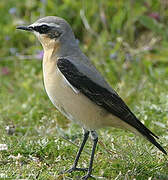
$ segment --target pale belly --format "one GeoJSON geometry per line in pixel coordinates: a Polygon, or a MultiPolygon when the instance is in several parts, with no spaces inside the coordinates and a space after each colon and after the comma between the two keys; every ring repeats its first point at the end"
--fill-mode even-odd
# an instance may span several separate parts
{"type": "Polygon", "coordinates": [[[44,83],[46,91],[51,101],[58,110],[69,119],[74,121],[79,124],[83,127],[87,129],[95,129],[102,125],[103,124],[100,120],[100,118],[106,114],[106,111],[101,110],[97,105],[93,103],[86,97],[78,91],[72,88],[67,82],[62,75],[59,70],[55,67],[55,70],[48,74],[45,70],[44,73],[44,83]]]}
{"type": "Polygon", "coordinates": [[[78,91],[72,88],[67,82],[59,70],[57,69],[56,64],[49,64],[49,66],[45,65],[45,69],[43,66],[43,69],[44,83],[46,91],[51,101],[58,110],[69,119],[74,121],[79,124],[84,128],[90,130],[92,130],[104,127],[110,126],[129,129],[131,130],[129,125],[124,122],[104,109],[100,107],[94,103],[84,95],[78,91]]]}

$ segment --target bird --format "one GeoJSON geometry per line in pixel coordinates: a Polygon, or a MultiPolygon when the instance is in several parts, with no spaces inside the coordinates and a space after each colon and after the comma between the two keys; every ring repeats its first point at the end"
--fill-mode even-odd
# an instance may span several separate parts
{"type": "Polygon", "coordinates": [[[63,18],[55,16],[47,16],[37,20],[33,24],[15,27],[16,29],[28,31],[34,33],[40,42],[44,50],[44,54],[42,63],[44,87],[49,98],[53,104],[64,116],[78,124],[83,128],[84,132],[83,140],[79,149],[77,155],[71,168],[66,171],[66,172],[70,173],[74,171],[86,171],[86,174],[81,178],[86,180],[92,176],[92,169],[95,152],[98,140],[98,135],[96,131],[97,129],[107,127],[114,127],[129,130],[137,135],[141,135],[145,138],[165,154],[167,154],[163,147],[155,140],[159,138],[143,124],[130,109],[117,93],[109,84],[85,54],[81,50],[71,27],[69,23],[63,18]],[[90,134],[93,143],[90,160],[88,168],[79,168],[77,165],[82,151],[90,134]]]}

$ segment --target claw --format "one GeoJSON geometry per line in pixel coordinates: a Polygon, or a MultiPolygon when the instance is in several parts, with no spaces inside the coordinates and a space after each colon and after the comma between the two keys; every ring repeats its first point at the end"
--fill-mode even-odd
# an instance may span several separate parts
{"type": "Polygon", "coordinates": [[[66,171],[66,172],[70,173],[74,171],[88,171],[88,168],[79,168],[73,167],[66,171]]]}
{"type": "Polygon", "coordinates": [[[88,171],[88,168],[79,168],[73,167],[67,170],[59,172],[62,174],[67,173],[72,173],[74,171],[88,171]]]}
{"type": "Polygon", "coordinates": [[[96,179],[94,177],[89,174],[87,174],[80,179],[84,180],[88,180],[88,178],[96,179]]]}

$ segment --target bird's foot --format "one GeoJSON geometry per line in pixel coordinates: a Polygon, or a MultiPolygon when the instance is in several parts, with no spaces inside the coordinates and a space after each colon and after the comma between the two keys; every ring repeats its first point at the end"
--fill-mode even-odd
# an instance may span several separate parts
{"type": "Polygon", "coordinates": [[[68,173],[70,173],[74,171],[88,171],[88,168],[81,168],[73,167],[68,170],[65,171],[68,173]]]}
{"type": "Polygon", "coordinates": [[[73,167],[67,170],[63,171],[60,172],[60,174],[68,173],[72,173],[74,171],[88,171],[88,168],[78,168],[73,166],[73,167]]]}
{"type": "Polygon", "coordinates": [[[84,180],[88,180],[88,178],[96,179],[94,177],[89,174],[87,174],[80,179],[84,180]]]}

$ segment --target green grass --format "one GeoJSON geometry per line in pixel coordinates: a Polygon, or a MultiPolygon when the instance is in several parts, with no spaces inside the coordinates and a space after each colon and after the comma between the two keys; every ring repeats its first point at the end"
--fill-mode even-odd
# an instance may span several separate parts
{"type": "MultiPolygon", "coordinates": [[[[38,58],[33,57],[28,60],[28,55],[37,55],[42,48],[36,40],[33,35],[15,31],[15,27],[19,24],[19,20],[24,20],[28,23],[35,21],[40,15],[41,11],[39,7],[44,8],[45,15],[57,15],[66,18],[71,24],[80,43],[81,49],[86,53],[112,86],[126,102],[139,119],[153,132],[160,137],[159,142],[168,152],[168,71],[167,51],[168,47],[167,39],[167,18],[168,12],[163,4],[153,0],[149,0],[148,8],[144,5],[144,1],[138,1],[134,3],[130,1],[103,1],[103,3],[95,1],[83,1],[79,2],[64,0],[63,5],[58,1],[53,1],[49,0],[45,5],[43,1],[31,3],[27,1],[20,1],[9,0],[8,6],[4,0],[0,2],[1,11],[0,13],[1,17],[0,23],[1,27],[0,46],[1,50],[0,61],[0,144],[6,144],[9,149],[0,152],[0,179],[8,178],[13,179],[77,179],[85,173],[77,172],[70,174],[59,175],[60,171],[70,168],[73,163],[74,159],[82,138],[82,129],[66,119],[57,111],[51,103],[46,94],[43,86],[41,62],[38,58]],[[86,17],[92,29],[87,31],[79,14],[81,9],[85,12],[86,17]],[[158,12],[161,20],[157,21],[146,15],[152,12],[158,12]],[[15,14],[8,13],[9,10],[16,6],[17,10],[15,14]],[[7,130],[6,127],[13,127],[13,132],[7,130]],[[105,13],[105,19],[101,16],[105,13]]],[[[95,157],[93,175],[98,178],[119,180],[128,179],[144,180],[148,179],[157,180],[168,180],[168,163],[167,156],[163,155],[158,149],[141,137],[137,137],[133,134],[119,129],[109,128],[98,130],[99,137],[99,141],[95,157]]],[[[88,166],[92,144],[91,140],[89,140],[81,157],[79,162],[79,166],[84,167],[88,166]]]]}
{"type": "MultiPolygon", "coordinates": [[[[46,95],[43,87],[41,67],[41,61],[36,60],[28,61],[10,60],[1,62],[2,65],[9,68],[10,73],[6,75],[1,75],[0,108],[1,112],[0,121],[0,143],[8,145],[8,150],[0,152],[0,172],[11,178],[27,178],[34,179],[38,176],[39,179],[50,179],[63,178],[58,175],[60,171],[69,168],[72,164],[78,148],[67,140],[70,140],[78,146],[82,139],[82,132],[80,127],[70,123],[56,111],[46,95]],[[9,135],[5,129],[8,125],[15,125],[15,134],[9,135]]],[[[167,158],[159,150],[142,138],[137,138],[132,134],[118,129],[108,128],[99,131],[99,139],[105,145],[99,144],[97,150],[94,163],[94,169],[93,173],[97,177],[101,176],[107,179],[113,179],[115,178],[122,179],[126,178],[131,179],[146,179],[150,177],[154,179],[168,179],[167,158]]],[[[145,124],[148,127],[160,137],[160,142],[168,151],[166,138],[167,134],[167,110],[168,106],[167,101],[167,93],[168,89],[167,82],[167,72],[165,67],[160,66],[153,68],[150,73],[144,71],[142,62],[133,62],[130,70],[122,72],[121,80],[115,86],[119,93],[127,102],[133,111],[145,124]],[[158,127],[158,122],[163,123],[158,127]],[[135,69],[139,66],[139,70],[135,69]]],[[[87,167],[89,160],[89,156],[87,152],[91,151],[91,140],[86,147],[86,152],[83,152],[79,165],[87,167]]],[[[66,173],[63,177],[69,177],[73,178],[83,174],[75,172],[71,175],[66,173]]]]}

